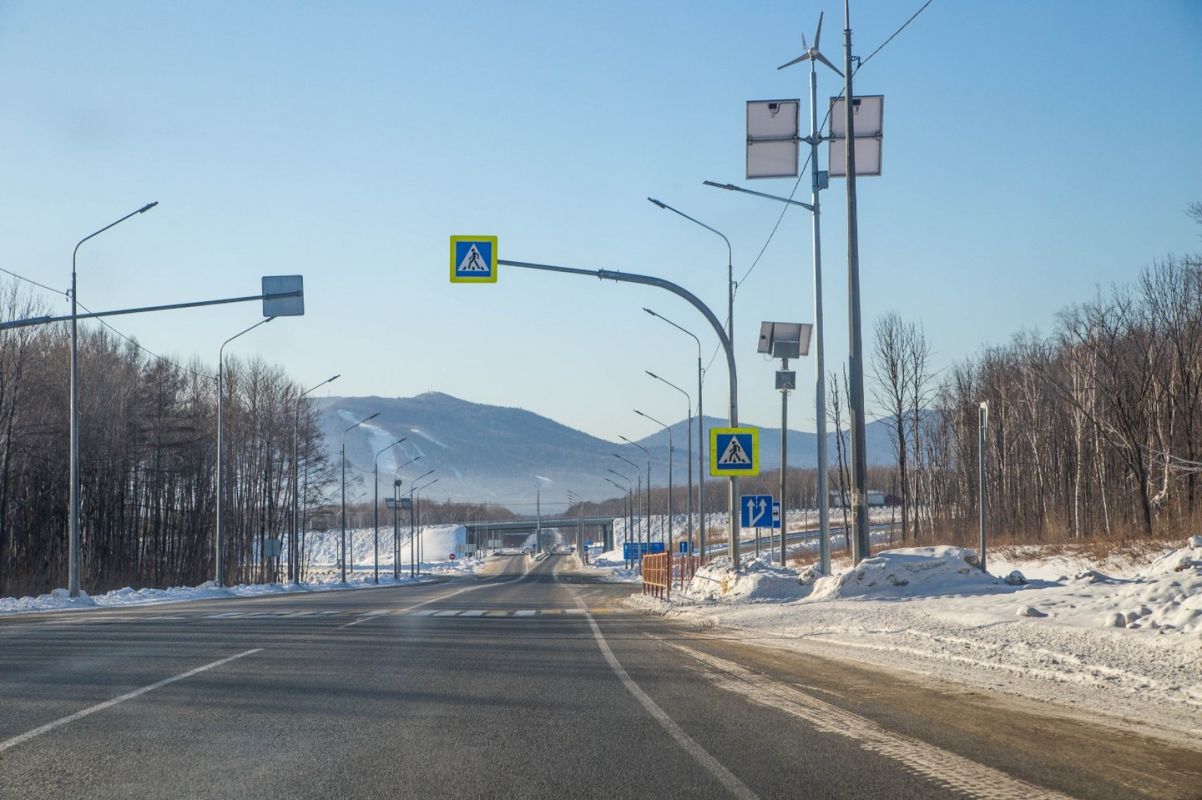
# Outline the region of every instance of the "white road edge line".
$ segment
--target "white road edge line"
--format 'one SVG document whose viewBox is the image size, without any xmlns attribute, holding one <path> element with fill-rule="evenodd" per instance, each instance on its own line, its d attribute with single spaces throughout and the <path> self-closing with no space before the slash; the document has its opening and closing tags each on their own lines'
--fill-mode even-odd
<svg viewBox="0 0 1202 800">
<path fill-rule="evenodd" d="M 894 760 L 910 773 L 923 777 L 942 787 L 982 800 L 1070 800 L 1068 795 L 1036 785 L 913 737 L 891 731 L 871 720 L 819 699 L 792 686 L 750 671 L 738 664 L 676 643 L 661 641 L 664 646 L 674 649 L 708 668 L 701 670 L 704 676 L 719 688 L 740 695 L 755 704 L 780 711 L 805 721 L 820 732 L 851 738 L 862 749 Z"/>
<path fill-rule="evenodd" d="M 696 760 L 735 797 L 744 800 L 758 800 L 758 796 L 714 757 L 694 740 L 669 717 L 667 713 L 650 698 L 627 673 L 609 646 L 593 616 L 574 588 L 571 588 L 572 595 L 588 621 L 599 649 L 612 670 L 630 693 L 684 750 Z M 558 578 L 553 568 L 552 577 L 558 584 Z"/>
<path fill-rule="evenodd" d="M 149 685 L 112 699 L 92 706 L 70 715 L 66 716 L 4 741 L 0 743 L 0 753 L 57 728 L 170 684 L 250 655 L 261 652 L 264 648 L 255 648 L 210 663 Z"/>
</svg>

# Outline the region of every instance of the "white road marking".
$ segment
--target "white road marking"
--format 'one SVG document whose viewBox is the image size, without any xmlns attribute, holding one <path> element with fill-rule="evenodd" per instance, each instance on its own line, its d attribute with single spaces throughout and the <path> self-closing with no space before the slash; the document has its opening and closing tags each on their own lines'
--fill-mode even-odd
<svg viewBox="0 0 1202 800">
<path fill-rule="evenodd" d="M 535 616 L 538 612 L 535 610 L 515 610 L 511 616 L 518 617 L 526 617 Z"/>
<path fill-rule="evenodd" d="M 598 647 L 612 670 L 630 693 L 682 748 L 696 760 L 735 797 L 744 800 L 758 800 L 758 796 L 745 784 L 687 734 L 638 685 L 623 668 L 602 634 L 594 618 L 577 592 L 573 587 L 571 592 L 589 624 Z M 553 568 L 552 573 L 553 580 L 559 582 Z"/>
<path fill-rule="evenodd" d="M 460 616 L 465 617 L 482 617 L 486 613 L 485 610 L 469 610 L 461 612 Z"/>
<path fill-rule="evenodd" d="M 25 733 L 0 742 L 0 753 L 57 728 L 162 687 L 236 660 L 262 651 L 263 648 L 255 648 L 210 663 L 149 685 L 112 699 L 92 706 L 75 713 L 46 724 Z"/>
<path fill-rule="evenodd" d="M 781 711 L 804 720 L 820 732 L 850 738 L 863 749 L 897 761 L 908 771 L 947 788 L 981 800 L 1070 800 L 1067 795 L 1035 785 L 912 737 L 890 731 L 875 722 L 818 699 L 792 686 L 752 672 L 736 663 L 674 643 L 662 641 L 665 646 L 673 648 L 710 668 L 701 672 L 719 688 L 741 695 L 756 704 Z"/>
<path fill-rule="evenodd" d="M 433 616 L 440 617 L 450 617 L 457 616 L 461 611 L 457 609 L 445 609 L 434 612 Z"/>
</svg>

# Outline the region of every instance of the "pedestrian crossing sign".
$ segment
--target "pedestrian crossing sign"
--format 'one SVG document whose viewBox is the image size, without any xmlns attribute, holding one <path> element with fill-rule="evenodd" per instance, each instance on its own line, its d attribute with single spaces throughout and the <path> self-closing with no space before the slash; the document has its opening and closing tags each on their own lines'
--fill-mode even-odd
<svg viewBox="0 0 1202 800">
<path fill-rule="evenodd" d="M 758 428 L 711 428 L 710 433 L 710 475 L 715 476 L 744 476 L 759 475 L 759 465 Z"/>
<path fill-rule="evenodd" d="M 495 283 L 497 279 L 497 236 L 487 236 L 451 235 L 450 240 L 450 281 L 458 283 Z"/>
</svg>

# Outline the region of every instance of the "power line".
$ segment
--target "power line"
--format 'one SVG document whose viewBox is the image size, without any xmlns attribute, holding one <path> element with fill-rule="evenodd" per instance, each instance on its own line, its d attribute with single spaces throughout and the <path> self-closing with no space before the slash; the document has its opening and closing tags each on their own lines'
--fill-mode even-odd
<svg viewBox="0 0 1202 800">
<path fill-rule="evenodd" d="M 215 380 L 215 376 L 200 372 L 156 353 L 143 345 L 134 338 L 127 335 L 116 328 L 102 318 L 95 318 L 99 323 L 116 335 L 152 357 L 198 377 Z M 20 280 L 56 294 L 60 294 L 69 299 L 71 291 L 56 289 L 7 269 L 0 267 L 0 271 Z M 95 313 L 89 308 L 77 300 L 78 306 L 88 313 Z"/>
</svg>

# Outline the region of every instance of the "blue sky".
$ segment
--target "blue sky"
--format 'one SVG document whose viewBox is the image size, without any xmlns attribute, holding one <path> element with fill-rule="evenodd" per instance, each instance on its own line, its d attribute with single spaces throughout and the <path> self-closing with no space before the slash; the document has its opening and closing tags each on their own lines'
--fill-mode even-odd
<svg viewBox="0 0 1202 800">
<path fill-rule="evenodd" d="M 0 266 L 66 289 L 76 240 L 152 199 L 161 205 L 86 244 L 80 252 L 80 300 L 95 309 L 251 294 L 264 274 L 304 273 L 308 315 L 262 327 L 229 347 L 280 362 L 305 385 L 342 372 L 331 393 L 401 397 L 435 389 L 480 402 L 526 407 L 597 435 L 642 437 L 655 427 L 629 411 L 635 405 L 663 420 L 683 418 L 683 398 L 643 375 L 648 368 L 692 391 L 696 346 L 640 310 L 648 305 L 705 337 L 707 356 L 716 342 L 697 313 L 662 291 L 510 270 L 494 285 L 452 286 L 447 279 L 447 237 L 454 233 L 495 233 L 502 258 L 653 273 L 686 285 L 722 314 L 725 304 L 725 250 L 720 239 L 646 202 L 653 195 L 724 231 L 734 244 L 736 278 L 746 272 L 780 215 L 776 204 L 702 187 L 708 177 L 787 195 L 791 180 L 742 181 L 745 100 L 803 96 L 807 69 L 775 70 L 798 54 L 821 9 L 827 13 L 822 50 L 842 63 L 842 8 L 832 3 L 0 3 Z M 1166 255 L 1199 250 L 1199 231 L 1182 210 L 1202 198 L 1201 7 L 1197 2 L 936 2 L 858 73 L 856 92 L 885 94 L 884 176 L 859 182 L 864 320 L 890 310 L 924 325 L 939 368 L 1023 329 L 1050 330 L 1058 310 Z M 812 319 L 809 217 L 791 211 L 735 300 L 743 421 L 773 426 L 780 415 L 772 364 L 754 353 L 759 321 Z M 215 359 L 220 342 L 258 319 L 254 305 L 114 319 L 116 326 L 156 352 Z M 844 182 L 823 194 L 828 366 L 847 357 Z M 856 53 L 866 57 L 921 4 L 896 1 L 852 5 Z M 812 365 L 803 359 L 789 417 L 795 427 L 813 430 Z M 727 384 L 720 361 L 706 385 L 707 412 L 724 410 Z M 836 78 L 821 74 L 820 97 L 839 93 Z"/>
</svg>

